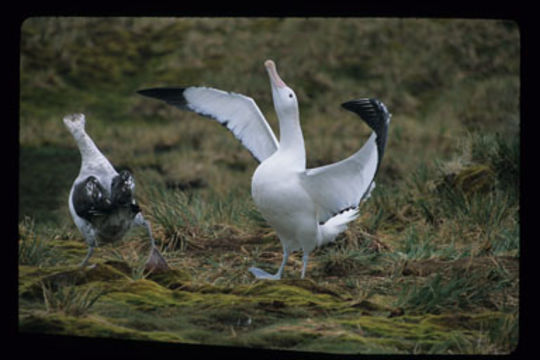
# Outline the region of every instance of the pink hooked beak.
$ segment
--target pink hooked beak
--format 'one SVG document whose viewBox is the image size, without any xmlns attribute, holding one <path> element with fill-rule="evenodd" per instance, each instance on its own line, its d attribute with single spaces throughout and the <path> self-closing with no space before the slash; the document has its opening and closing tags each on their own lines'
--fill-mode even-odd
<svg viewBox="0 0 540 360">
<path fill-rule="evenodd" d="M 278 75 L 274 61 L 270 60 L 266 60 L 264 64 L 269 74 L 271 80 L 273 84 L 277 87 L 286 87 L 286 85 L 283 81 Z"/>
</svg>

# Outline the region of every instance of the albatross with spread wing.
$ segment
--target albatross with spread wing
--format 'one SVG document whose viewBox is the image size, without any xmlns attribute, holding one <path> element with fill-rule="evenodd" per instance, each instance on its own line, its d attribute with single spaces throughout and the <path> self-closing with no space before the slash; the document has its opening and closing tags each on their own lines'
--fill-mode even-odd
<svg viewBox="0 0 540 360">
<path fill-rule="evenodd" d="M 276 274 L 270 274 L 263 270 L 253 267 L 249 269 L 257 279 L 280 279 L 290 252 L 301 249 L 303 253 L 303 264 L 301 278 L 305 277 L 309 254 L 315 247 L 334 241 L 337 235 L 347 229 L 347 224 L 357 218 L 359 204 L 368 198 L 375 185 L 374 178 L 379 168 L 385 147 L 391 115 L 384 104 L 376 99 L 361 99 L 349 101 L 341 105 L 346 109 L 357 113 L 373 131 L 366 143 L 354 154 L 337 163 L 306 170 L 306 155 L 300 122 L 297 98 L 294 92 L 280 77 L 272 60 L 266 60 L 265 65 L 270 78 L 274 106 L 279 120 L 280 136 L 279 142 L 253 99 L 243 95 L 207 87 L 165 88 L 153 88 L 137 91 L 142 95 L 159 99 L 184 110 L 188 110 L 214 119 L 229 129 L 251 153 L 260 164 L 252 177 L 252 197 L 258 209 L 267 222 L 275 229 L 283 248 L 283 260 Z"/>
</svg>

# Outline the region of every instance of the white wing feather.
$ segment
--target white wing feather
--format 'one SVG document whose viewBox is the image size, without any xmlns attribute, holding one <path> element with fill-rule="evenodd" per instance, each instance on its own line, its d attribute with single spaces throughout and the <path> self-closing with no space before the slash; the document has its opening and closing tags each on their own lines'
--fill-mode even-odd
<svg viewBox="0 0 540 360">
<path fill-rule="evenodd" d="M 191 110 L 199 114 L 213 118 L 229 129 L 235 136 L 253 155 L 259 162 L 263 161 L 275 152 L 278 148 L 279 144 L 272 130 L 255 102 L 252 98 L 236 93 L 205 87 L 189 87 L 184 90 L 183 95 L 186 100 L 186 107 Z"/>
<path fill-rule="evenodd" d="M 358 205 L 365 195 L 369 194 L 377 168 L 378 162 L 378 155 L 376 141 L 376 134 L 372 133 L 370 137 L 361 149 L 349 157 L 339 162 L 332 164 L 312 169 L 308 169 L 301 178 L 303 186 L 317 205 L 319 222 L 325 222 L 334 215 L 345 209 L 358 206 Z"/>
<path fill-rule="evenodd" d="M 279 144 L 272 130 L 255 102 L 252 98 L 236 93 L 223 91 L 218 89 L 206 87 L 195 87 L 173 88 L 169 87 L 144 89 L 137 92 L 142 95 L 159 99 L 184 110 L 188 110 L 213 119 L 229 129 L 234 135 L 251 153 L 261 163 L 278 149 Z"/>
</svg>

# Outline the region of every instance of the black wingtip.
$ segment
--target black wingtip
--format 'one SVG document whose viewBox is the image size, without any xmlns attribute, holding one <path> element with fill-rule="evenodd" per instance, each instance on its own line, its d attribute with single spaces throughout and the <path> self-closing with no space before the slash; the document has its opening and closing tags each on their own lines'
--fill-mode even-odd
<svg viewBox="0 0 540 360">
<path fill-rule="evenodd" d="M 362 107 L 366 108 L 372 106 L 373 102 L 377 99 L 365 98 L 361 98 L 363 99 L 357 99 L 348 101 L 341 104 L 341 106 L 350 111 L 356 112 L 356 109 Z"/>
<path fill-rule="evenodd" d="M 349 101 L 340 105 L 346 109 L 355 113 L 363 119 L 366 123 L 375 133 L 377 137 L 376 140 L 379 157 L 379 165 L 384 153 L 388 131 L 388 128 L 391 115 L 384 104 L 376 98 L 363 98 Z"/>
<path fill-rule="evenodd" d="M 372 129 L 376 131 L 387 126 L 388 125 L 388 121 L 391 115 L 384 104 L 380 100 L 373 98 L 362 98 L 344 102 L 341 106 L 346 109 L 359 115 Z"/>
<path fill-rule="evenodd" d="M 156 98 L 161 99 L 168 98 L 181 95 L 185 88 L 177 87 L 157 87 L 155 88 L 150 88 L 137 90 L 137 93 L 144 96 Z"/>
<path fill-rule="evenodd" d="M 144 96 L 158 99 L 170 104 L 178 107 L 182 107 L 186 105 L 186 101 L 183 95 L 185 88 L 179 87 L 162 87 L 160 88 L 149 88 L 145 89 L 137 90 L 137 93 Z"/>
<path fill-rule="evenodd" d="M 357 99 L 346 102 L 340 105 L 350 111 L 358 113 L 378 112 L 383 115 L 389 114 L 387 109 L 385 105 L 379 100 L 375 98 L 360 98 L 362 99 Z"/>
</svg>

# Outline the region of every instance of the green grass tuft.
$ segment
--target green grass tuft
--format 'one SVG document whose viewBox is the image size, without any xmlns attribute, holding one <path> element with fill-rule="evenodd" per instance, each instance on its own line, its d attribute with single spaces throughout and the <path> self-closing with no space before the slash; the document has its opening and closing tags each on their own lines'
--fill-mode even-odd
<svg viewBox="0 0 540 360">
<path fill-rule="evenodd" d="M 95 302 L 105 293 L 103 289 L 88 287 L 85 289 L 81 289 L 73 285 L 66 285 L 57 287 L 55 291 L 51 285 L 42 282 L 43 299 L 48 312 L 61 312 L 66 315 L 71 316 L 82 316 L 86 315 Z"/>
<path fill-rule="evenodd" d="M 20 265 L 32 265 L 36 266 L 43 265 L 55 265 L 57 261 L 57 250 L 44 237 L 44 235 L 37 233 L 35 227 L 35 221 L 29 217 L 25 217 L 19 224 L 18 260 Z"/>
</svg>

